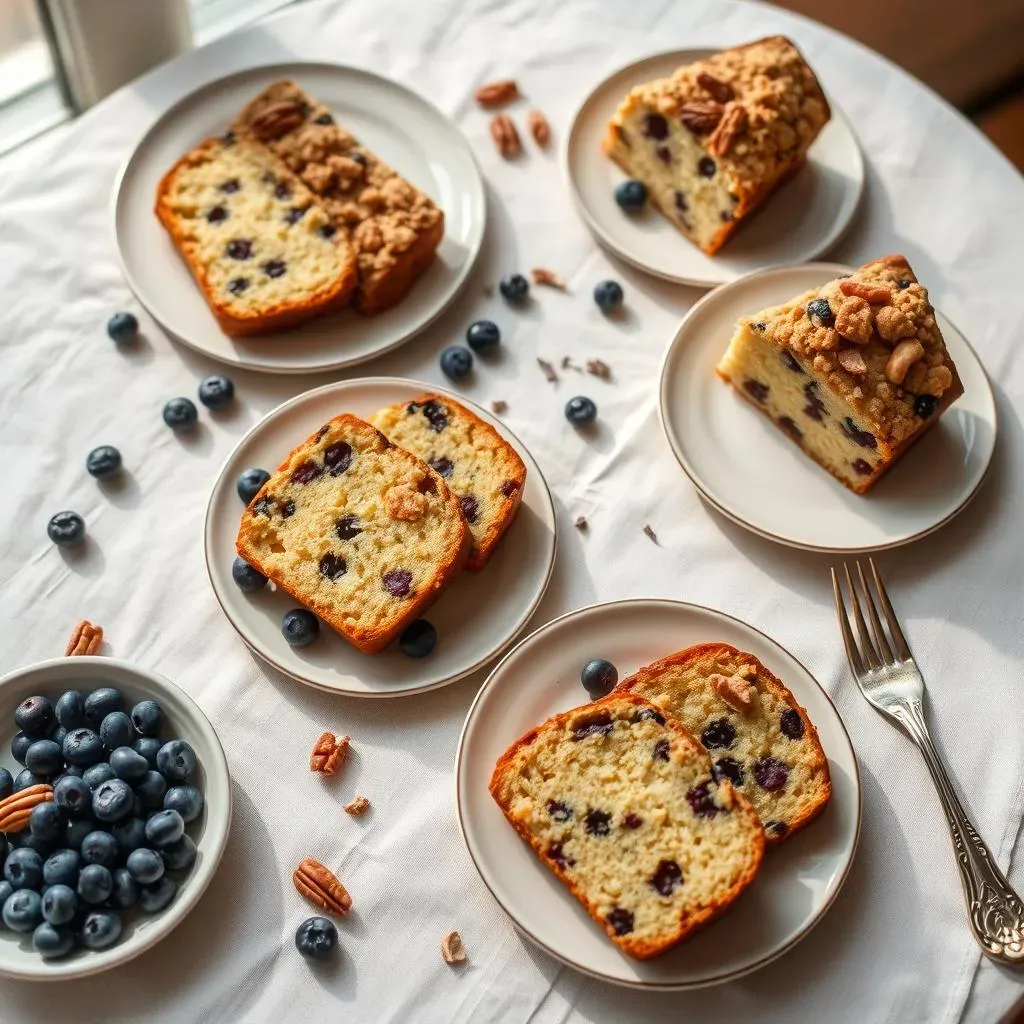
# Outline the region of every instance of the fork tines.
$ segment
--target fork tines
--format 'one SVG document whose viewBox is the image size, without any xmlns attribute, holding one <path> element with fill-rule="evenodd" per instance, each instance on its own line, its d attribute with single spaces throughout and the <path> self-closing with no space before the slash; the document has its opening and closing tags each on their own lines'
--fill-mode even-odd
<svg viewBox="0 0 1024 1024">
<path fill-rule="evenodd" d="M 859 596 L 848 565 L 844 562 L 843 569 L 853 609 L 853 614 L 860 643 L 859 650 L 851 629 L 838 576 L 835 567 L 831 571 L 837 615 L 848 657 L 855 672 L 860 673 L 912 659 L 912 655 L 891 604 L 874 561 L 868 558 L 874 592 L 860 562 L 854 564 L 874 636 L 874 643 L 868 632 Z M 881 605 L 881 611 L 888 626 L 888 636 L 881 622 L 877 605 Z"/>
</svg>

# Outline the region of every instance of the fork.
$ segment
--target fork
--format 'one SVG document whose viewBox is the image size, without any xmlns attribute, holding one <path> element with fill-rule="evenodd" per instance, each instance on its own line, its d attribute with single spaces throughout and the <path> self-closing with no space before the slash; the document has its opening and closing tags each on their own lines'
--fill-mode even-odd
<svg viewBox="0 0 1024 1024">
<path fill-rule="evenodd" d="M 895 614 L 873 559 L 869 559 L 871 578 L 889 633 L 884 630 L 873 593 L 860 562 L 856 562 L 856 571 L 874 638 L 869 636 L 858 593 L 848 566 L 843 567 L 860 644 L 855 640 L 835 567 L 831 572 L 837 615 L 851 669 L 864 698 L 883 714 L 897 722 L 921 750 L 942 804 L 957 860 L 972 934 L 986 955 L 999 963 L 1019 966 L 1024 964 L 1024 905 L 998 867 L 965 810 L 930 735 L 923 712 L 924 681 Z"/>
</svg>

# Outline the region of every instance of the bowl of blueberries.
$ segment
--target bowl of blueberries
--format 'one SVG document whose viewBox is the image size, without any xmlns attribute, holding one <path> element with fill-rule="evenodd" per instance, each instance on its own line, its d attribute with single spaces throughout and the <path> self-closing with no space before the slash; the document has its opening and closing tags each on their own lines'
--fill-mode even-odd
<svg viewBox="0 0 1024 1024">
<path fill-rule="evenodd" d="M 231 815 L 230 781 L 224 753 L 212 725 L 194 702 L 169 680 L 123 660 L 83 656 L 50 660 L 15 671 L 0 679 L 0 906 L 0 974 L 28 980 L 57 980 L 81 977 L 114 967 L 153 947 L 183 919 L 209 885 L 226 845 Z"/>
</svg>

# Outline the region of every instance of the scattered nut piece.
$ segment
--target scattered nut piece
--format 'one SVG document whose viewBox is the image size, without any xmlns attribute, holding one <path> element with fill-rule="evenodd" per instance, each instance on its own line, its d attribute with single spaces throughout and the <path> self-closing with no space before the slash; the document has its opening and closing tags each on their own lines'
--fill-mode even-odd
<svg viewBox="0 0 1024 1024">
<path fill-rule="evenodd" d="M 53 801 L 53 788 L 48 784 L 39 784 L 24 789 L 9 796 L 0 803 L 0 832 L 10 834 L 21 832 L 27 829 L 32 809 L 41 804 Z"/>
<path fill-rule="evenodd" d="M 849 279 L 840 280 L 839 288 L 843 295 L 859 297 L 871 304 L 886 306 L 890 305 L 892 301 L 892 294 L 890 290 L 881 286 L 867 284 Z"/>
<path fill-rule="evenodd" d="M 748 125 L 748 116 L 746 108 L 737 103 L 728 106 L 724 115 L 707 142 L 708 151 L 717 157 L 722 157 L 728 154 L 734 143 L 746 130 Z"/>
<path fill-rule="evenodd" d="M 285 101 L 269 105 L 250 121 L 250 128 L 261 140 L 266 141 L 276 139 L 302 124 L 305 119 L 305 113 L 299 103 L 292 101 Z"/>
<path fill-rule="evenodd" d="M 858 349 L 852 348 L 845 348 L 838 351 L 837 358 L 840 366 L 848 372 L 855 375 L 865 375 L 867 372 L 867 366 L 861 353 Z"/>
<path fill-rule="evenodd" d="M 728 83 L 705 71 L 701 71 L 697 76 L 696 80 L 698 85 L 706 91 L 719 103 L 725 103 L 733 98 L 733 89 Z"/>
<path fill-rule="evenodd" d="M 361 795 L 356 797 L 351 801 L 344 805 L 344 810 L 349 814 L 355 816 L 360 816 L 368 810 L 370 805 L 369 799 Z"/>
<path fill-rule="evenodd" d="M 497 114 L 492 120 L 490 126 L 491 134 L 501 156 L 507 159 L 513 159 L 519 156 L 522 150 L 520 139 L 514 124 L 508 114 Z"/>
<path fill-rule="evenodd" d="M 531 272 L 533 280 L 535 284 L 547 286 L 564 291 L 567 288 L 564 279 L 552 271 L 542 268 L 533 268 Z"/>
<path fill-rule="evenodd" d="M 548 382 L 557 382 L 559 378 L 552 364 L 538 357 L 537 362 Z"/>
<path fill-rule="evenodd" d="M 916 328 L 906 313 L 893 306 L 885 306 L 875 314 L 875 327 L 882 339 L 891 343 L 897 342 L 904 338 L 913 337 L 916 333 Z"/>
<path fill-rule="evenodd" d="M 331 775 L 336 772 L 346 757 L 350 742 L 350 737 L 346 735 L 337 739 L 332 732 L 324 732 L 318 739 L 313 749 L 310 759 L 310 770 L 326 775 Z"/>
<path fill-rule="evenodd" d="M 346 916 L 352 905 L 352 899 L 346 888 L 331 871 L 318 861 L 312 858 L 307 858 L 300 863 L 293 873 L 293 883 L 298 892 L 315 905 L 327 912 L 340 917 Z"/>
<path fill-rule="evenodd" d="M 104 633 L 102 627 L 91 623 L 87 620 L 83 620 L 76 625 L 66 647 L 65 656 L 95 655 L 102 645 Z"/>
<path fill-rule="evenodd" d="M 653 543 L 658 544 L 658 540 L 657 536 L 652 528 L 649 524 L 645 524 L 643 528 L 644 533 Z"/>
<path fill-rule="evenodd" d="M 910 338 L 899 342 L 895 347 L 890 355 L 885 367 L 886 378 L 893 384 L 901 385 L 911 366 L 926 353 L 924 348 L 918 340 Z"/>
<path fill-rule="evenodd" d="M 507 411 L 508 407 L 507 403 L 503 400 L 494 400 L 491 404 L 491 409 L 494 413 L 499 415 Z"/>
<path fill-rule="evenodd" d="M 713 674 L 709 680 L 716 694 L 729 706 L 740 713 L 744 713 L 750 708 L 753 699 L 750 684 L 736 676 L 726 676 L 719 674 Z"/>
<path fill-rule="evenodd" d="M 586 530 L 588 526 L 587 518 L 581 515 L 576 518 L 574 525 L 576 528 L 582 531 Z"/>
<path fill-rule="evenodd" d="M 852 296 L 843 300 L 836 314 L 835 327 L 836 332 L 853 343 L 866 345 L 870 342 L 873 332 L 873 315 L 869 304 L 864 298 Z"/>
<path fill-rule="evenodd" d="M 691 101 L 682 105 L 679 111 L 680 118 L 685 127 L 695 134 L 700 135 L 709 133 L 715 129 L 723 116 L 724 108 L 718 102 L 702 101 Z"/>
<path fill-rule="evenodd" d="M 587 360 L 586 367 L 587 372 L 605 381 L 610 381 L 611 377 L 611 368 L 601 360 L 597 359 L 593 360 Z"/>
<path fill-rule="evenodd" d="M 529 111 L 527 118 L 527 123 L 530 131 L 537 145 L 542 148 L 546 148 L 550 141 L 551 133 L 550 125 L 545 117 L 539 110 L 534 109 Z"/>
<path fill-rule="evenodd" d="M 582 373 L 582 368 L 573 362 L 570 356 L 567 355 L 562 358 L 561 367 L 563 369 L 572 369 Z"/>
<path fill-rule="evenodd" d="M 466 949 L 461 937 L 457 931 L 452 931 L 442 940 L 441 949 L 442 955 L 446 963 L 453 964 L 460 964 L 466 961 L 467 957 Z"/>
<path fill-rule="evenodd" d="M 508 79 L 487 83 L 478 88 L 475 94 L 475 98 L 480 105 L 486 108 L 494 108 L 510 102 L 518 98 L 519 94 L 516 80 Z"/>
</svg>

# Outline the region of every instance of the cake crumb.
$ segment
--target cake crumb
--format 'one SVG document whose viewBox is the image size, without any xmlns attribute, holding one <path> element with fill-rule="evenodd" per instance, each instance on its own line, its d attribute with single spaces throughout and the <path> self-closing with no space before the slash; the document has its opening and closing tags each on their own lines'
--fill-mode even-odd
<svg viewBox="0 0 1024 1024">
<path fill-rule="evenodd" d="M 561 367 L 563 369 L 572 369 L 582 373 L 582 368 L 573 362 L 570 356 L 567 355 L 562 358 Z"/>
<path fill-rule="evenodd" d="M 643 532 L 651 541 L 657 545 L 659 543 L 657 535 L 649 524 L 645 524 L 643 528 Z"/>
<path fill-rule="evenodd" d="M 507 402 L 503 400 L 494 400 L 491 404 L 491 410 L 496 414 L 501 414 L 508 410 Z"/>
<path fill-rule="evenodd" d="M 441 947 L 443 959 L 450 964 L 460 964 L 466 961 L 467 957 L 467 953 L 462 939 L 457 931 L 452 931 L 442 940 Z"/>
<path fill-rule="evenodd" d="M 538 357 L 537 362 L 548 382 L 557 382 L 559 379 L 554 367 L 551 363 Z"/>
<path fill-rule="evenodd" d="M 582 531 L 586 530 L 588 526 L 588 522 L 585 516 L 581 515 L 576 518 L 574 525 L 577 529 Z"/>
<path fill-rule="evenodd" d="M 611 377 L 611 368 L 600 359 L 587 360 L 586 367 L 586 371 L 604 381 L 610 381 Z"/>
<path fill-rule="evenodd" d="M 344 810 L 349 814 L 355 816 L 360 816 L 366 812 L 369 808 L 370 804 L 369 799 L 361 795 L 356 797 L 351 801 L 344 805 Z"/>
</svg>

